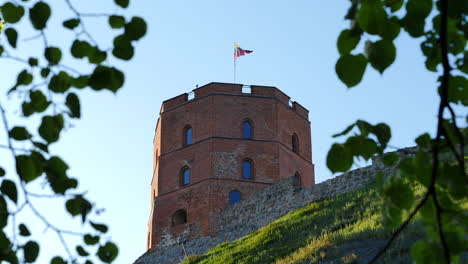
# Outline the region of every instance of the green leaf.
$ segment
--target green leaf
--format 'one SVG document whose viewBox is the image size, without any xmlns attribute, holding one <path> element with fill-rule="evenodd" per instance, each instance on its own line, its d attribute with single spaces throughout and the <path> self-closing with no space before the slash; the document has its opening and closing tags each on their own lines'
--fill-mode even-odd
<svg viewBox="0 0 468 264">
<path fill-rule="evenodd" d="M 115 29 L 124 27 L 125 25 L 125 18 L 122 16 L 113 15 L 109 17 L 109 21 L 108 21 L 110 26 Z"/>
<path fill-rule="evenodd" d="M 45 78 L 49 75 L 50 71 L 50 69 L 48 68 L 43 68 L 40 73 L 41 75 L 41 77 Z"/>
<path fill-rule="evenodd" d="M 21 6 L 17 6 L 10 2 L 7 2 L 1 6 L 1 11 L 5 22 L 10 23 L 12 24 L 17 22 L 23 17 L 24 13 L 24 8 Z"/>
<path fill-rule="evenodd" d="M 134 53 L 134 49 L 129 39 L 124 35 L 120 35 L 115 38 L 113 44 L 114 42 L 114 49 L 113 47 L 112 54 L 117 58 L 119 58 L 123 60 L 129 60 L 133 57 Z"/>
<path fill-rule="evenodd" d="M 70 19 L 63 22 L 63 25 L 65 28 L 72 29 L 76 28 L 80 23 L 80 20 L 75 18 L 74 19 Z"/>
<path fill-rule="evenodd" d="M 72 82 L 72 86 L 76 87 L 77 88 L 83 88 L 87 86 L 88 86 L 89 76 L 85 76 L 85 75 L 83 76 L 79 76 L 75 78 L 73 78 Z"/>
<path fill-rule="evenodd" d="M 81 114 L 80 107 L 80 102 L 78 96 L 74 93 L 69 93 L 66 98 L 66 106 L 70 109 L 71 113 L 71 115 L 69 116 L 76 118 L 80 118 Z"/>
<path fill-rule="evenodd" d="M 64 123 L 63 116 L 61 115 L 57 115 L 53 116 L 43 116 L 41 124 L 38 130 L 41 137 L 47 141 L 48 143 L 52 143 L 57 141 L 59 138 L 61 130 L 64 128 Z"/>
<path fill-rule="evenodd" d="M 27 85 L 31 84 L 33 80 L 33 76 L 26 70 L 24 70 L 20 72 L 17 77 L 17 81 L 16 85 L 18 86 L 21 85 Z"/>
<path fill-rule="evenodd" d="M 16 156 L 16 169 L 18 174 L 23 181 L 27 183 L 35 179 L 41 175 L 43 171 L 43 169 L 37 161 L 31 156 L 23 155 L 18 155 L 20 156 Z"/>
<path fill-rule="evenodd" d="M 31 22 L 34 28 L 38 30 L 41 30 L 45 28 L 49 19 L 51 15 L 51 10 L 48 4 L 44 2 L 40 1 L 39 1 L 31 8 L 29 13 Z"/>
<path fill-rule="evenodd" d="M 84 223 L 88 214 L 91 211 L 92 207 L 91 203 L 85 199 L 81 196 L 76 196 L 76 198 L 70 199 L 66 202 L 66 208 L 69 213 L 73 216 L 81 215 L 82 221 Z"/>
<path fill-rule="evenodd" d="M 92 47 L 89 43 L 85 41 L 75 40 L 72 45 L 71 49 L 71 53 L 73 57 L 78 58 L 83 58 L 87 56 L 91 51 Z"/>
<path fill-rule="evenodd" d="M 38 66 L 39 61 L 38 60 L 37 58 L 29 58 L 28 60 L 28 64 L 32 67 Z"/>
<path fill-rule="evenodd" d="M 56 93 L 63 93 L 67 91 L 71 86 L 73 78 L 65 71 L 60 71 L 59 74 L 55 75 L 51 78 L 48 86 L 49 90 L 50 90 Z"/>
<path fill-rule="evenodd" d="M 98 250 L 97 254 L 100 260 L 106 263 L 110 263 L 114 261 L 118 254 L 118 250 L 117 246 L 113 243 L 111 242 L 107 242 L 104 246 L 100 246 Z"/>
<path fill-rule="evenodd" d="M 124 35 L 131 40 L 138 40 L 143 37 L 146 33 L 147 29 L 147 26 L 146 21 L 139 17 L 133 17 L 130 22 L 125 25 L 125 28 Z"/>
<path fill-rule="evenodd" d="M 116 4 L 123 8 L 127 8 L 129 4 L 129 0 L 114 0 Z"/>
<path fill-rule="evenodd" d="M 34 262 L 37 258 L 39 253 L 39 244 L 34 241 L 28 241 L 23 247 L 24 255 L 24 259 L 26 263 L 30 263 Z"/>
<path fill-rule="evenodd" d="M 346 84 L 348 88 L 352 87 L 360 83 L 361 81 L 367 65 L 367 61 L 366 57 L 362 54 L 356 55 L 347 54 L 341 56 L 337 62 L 335 69 L 338 76 L 341 81 Z"/>
<path fill-rule="evenodd" d="M 47 109 L 50 104 L 50 103 L 47 99 L 47 98 L 41 91 L 37 90 L 30 92 L 30 100 L 31 100 L 30 104 L 34 111 L 39 113 L 43 112 Z"/>
<path fill-rule="evenodd" d="M 96 230 L 100 232 L 105 233 L 108 231 L 108 227 L 106 225 L 97 223 L 90 221 L 90 225 Z"/>
<path fill-rule="evenodd" d="M 370 34 L 376 35 L 381 33 L 385 29 L 386 19 L 386 13 L 380 0 L 364 0 L 361 2 L 361 6 L 357 14 L 357 19 L 359 24 L 363 30 Z"/>
<path fill-rule="evenodd" d="M 0 191 L 4 194 L 11 200 L 16 203 L 17 203 L 17 190 L 16 185 L 13 181 L 6 179 L 4 179 L 0 187 Z"/>
<path fill-rule="evenodd" d="M 368 138 L 361 136 L 351 136 L 353 137 L 349 137 L 345 144 L 345 148 L 349 149 L 351 152 L 353 156 L 360 156 L 367 160 L 371 158 L 377 151 L 377 144 L 372 140 Z"/>
<path fill-rule="evenodd" d="M 34 112 L 34 110 L 31 104 L 32 103 L 23 102 L 22 105 L 22 109 L 23 115 L 27 117 L 33 114 Z"/>
<path fill-rule="evenodd" d="M 84 256 L 89 256 L 89 254 L 82 246 L 78 246 L 77 245 L 76 250 L 80 256 L 86 257 Z"/>
<path fill-rule="evenodd" d="M 25 236 L 26 237 L 31 235 L 30 231 L 29 230 L 26 225 L 22 224 L 20 224 L 19 227 L 20 234 L 21 236 Z"/>
<path fill-rule="evenodd" d="M 385 0 L 384 2 L 385 6 L 389 7 L 391 8 L 391 12 L 395 12 L 397 11 L 403 6 L 404 0 Z"/>
<path fill-rule="evenodd" d="M 88 55 L 88 59 L 90 63 L 95 64 L 99 64 L 106 60 L 107 56 L 107 53 L 104 51 L 99 50 L 97 47 L 92 47 L 89 54 Z"/>
<path fill-rule="evenodd" d="M 57 256 L 52 259 L 50 264 L 67 264 L 67 262 L 62 258 L 58 256 Z"/>
<path fill-rule="evenodd" d="M 431 145 L 431 138 L 429 134 L 428 133 L 424 133 L 415 139 L 415 141 L 418 145 L 420 147 L 425 148 L 429 148 Z"/>
<path fill-rule="evenodd" d="M 69 167 L 60 157 L 52 156 L 46 163 L 45 169 L 48 181 L 51 187 L 54 192 L 59 194 L 63 194 L 69 189 L 76 188 L 78 184 L 76 180 L 68 177 L 66 173 Z"/>
<path fill-rule="evenodd" d="M 433 1 L 431 0 L 408 0 L 406 7 L 407 14 L 402 20 L 405 30 L 413 37 L 418 37 L 424 34 L 425 20 L 430 13 L 432 9 Z"/>
<path fill-rule="evenodd" d="M 345 145 L 334 143 L 328 153 L 327 158 L 327 166 L 333 173 L 338 172 L 342 172 L 346 171 L 350 169 L 353 163 L 353 157 L 349 149 L 344 146 Z"/>
<path fill-rule="evenodd" d="M 0 56 L 3 54 L 4 50 L 3 46 L 0 45 Z"/>
<path fill-rule="evenodd" d="M 41 150 L 45 152 L 48 152 L 48 147 L 47 145 L 40 142 L 37 142 L 33 141 L 33 145 L 40 149 Z"/>
<path fill-rule="evenodd" d="M 332 137 L 334 138 L 348 134 L 354 127 L 357 124 L 352 124 L 348 126 L 345 130 L 340 133 L 334 134 Z"/>
<path fill-rule="evenodd" d="M 86 234 L 83 239 L 84 239 L 84 242 L 88 245 L 94 245 L 98 243 L 100 239 L 100 237 L 99 236 L 95 236 L 88 234 Z"/>
<path fill-rule="evenodd" d="M 3 196 L 0 196 L 0 228 L 2 228 L 2 229 L 7 225 L 9 216 L 10 215 L 8 209 L 8 207 L 6 201 Z M 2 236 L 4 235 L 3 231 L 2 233 L 1 232 Z M 6 244 L 9 245 L 9 244 L 10 243 Z"/>
<path fill-rule="evenodd" d="M 372 131 L 376 136 L 383 149 L 382 150 L 387 146 L 387 144 L 391 137 L 391 130 L 389 126 L 387 124 L 383 123 L 379 123 L 372 128 Z"/>
<path fill-rule="evenodd" d="M 46 59 L 50 62 L 49 63 L 54 65 L 59 63 L 62 57 L 62 53 L 60 49 L 57 47 L 47 47 L 44 54 Z"/>
<path fill-rule="evenodd" d="M 395 152 L 390 152 L 392 153 L 387 153 L 383 155 L 382 159 L 382 163 L 387 167 L 395 165 L 396 163 L 399 159 L 399 155 Z"/>
<path fill-rule="evenodd" d="M 382 38 L 388 40 L 393 40 L 399 35 L 401 26 L 400 25 L 399 19 L 396 17 L 391 17 L 390 19 L 386 20 L 385 24 L 385 28 L 381 33 Z"/>
<path fill-rule="evenodd" d="M 16 30 L 12 28 L 8 28 L 5 30 L 5 34 L 7 38 L 9 44 L 14 48 L 16 48 L 17 44 L 18 34 Z"/>
<path fill-rule="evenodd" d="M 1 177 L 5 176 L 6 173 L 4 169 L 0 167 L 0 177 Z"/>
<path fill-rule="evenodd" d="M 31 136 L 25 127 L 15 127 L 10 130 L 9 135 L 12 138 L 19 141 L 24 140 L 30 139 L 31 137 Z"/>
<path fill-rule="evenodd" d="M 360 40 L 360 35 L 356 34 L 353 34 L 351 30 L 347 29 L 344 29 L 340 34 L 338 38 L 337 44 L 338 50 L 341 55 L 349 53 L 356 47 Z"/>
<path fill-rule="evenodd" d="M 89 85 L 92 89 L 96 90 L 107 89 L 116 92 L 123 85 L 124 81 L 124 76 L 122 72 L 117 69 L 112 67 L 102 66 L 97 66 L 93 72 L 89 80 Z"/>
<path fill-rule="evenodd" d="M 379 71 L 381 73 L 383 73 L 387 67 L 391 65 L 394 61 L 396 56 L 396 51 L 395 47 L 391 41 L 387 40 L 380 40 L 374 43 L 370 42 L 366 47 L 366 54 L 370 63 L 372 67 Z"/>
</svg>

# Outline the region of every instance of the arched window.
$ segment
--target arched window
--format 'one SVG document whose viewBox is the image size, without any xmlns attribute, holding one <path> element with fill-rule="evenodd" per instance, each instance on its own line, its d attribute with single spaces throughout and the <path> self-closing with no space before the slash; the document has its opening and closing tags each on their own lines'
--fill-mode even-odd
<svg viewBox="0 0 468 264">
<path fill-rule="evenodd" d="M 293 184 L 294 190 L 298 190 L 302 188 L 302 183 L 301 176 L 299 172 L 296 172 L 293 179 Z"/>
<path fill-rule="evenodd" d="M 186 126 L 184 129 L 184 146 L 189 145 L 193 144 L 192 143 L 193 131 L 191 126 Z"/>
<path fill-rule="evenodd" d="M 240 202 L 241 196 L 239 191 L 231 191 L 229 195 L 229 204 L 232 205 L 238 202 L 239 200 Z"/>
<path fill-rule="evenodd" d="M 296 153 L 299 153 L 299 143 L 298 136 L 294 133 L 292 136 L 292 151 Z"/>
<path fill-rule="evenodd" d="M 181 174 L 181 185 L 186 185 L 190 184 L 190 171 L 189 167 L 186 166 L 182 169 Z"/>
<path fill-rule="evenodd" d="M 185 210 L 181 209 L 179 209 L 172 215 L 171 224 L 173 226 L 179 225 L 181 224 L 185 224 L 187 221 L 187 215 Z"/>
<path fill-rule="evenodd" d="M 253 162 L 249 159 L 245 159 L 243 162 L 243 178 L 246 179 L 252 179 L 253 177 Z"/>
<path fill-rule="evenodd" d="M 247 120 L 248 121 L 244 121 L 242 126 L 243 134 L 243 138 L 246 139 L 251 139 L 252 137 L 252 124 L 251 122 Z"/>
</svg>

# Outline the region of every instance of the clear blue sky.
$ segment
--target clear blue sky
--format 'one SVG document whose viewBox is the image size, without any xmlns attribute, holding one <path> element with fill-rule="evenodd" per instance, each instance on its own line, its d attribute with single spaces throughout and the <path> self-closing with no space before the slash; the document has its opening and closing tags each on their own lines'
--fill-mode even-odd
<svg viewBox="0 0 468 264">
<path fill-rule="evenodd" d="M 237 83 L 276 86 L 309 110 L 312 132 L 313 160 L 316 166 L 316 181 L 320 182 L 333 177 L 325 165 L 326 153 L 334 140 L 330 137 L 359 118 L 372 122 L 386 122 L 392 126 L 392 146 L 403 147 L 412 146 L 414 137 L 426 131 L 434 131 L 437 100 L 435 89 L 436 76 L 426 71 L 418 40 L 409 39 L 403 32 L 396 41 L 398 49 L 396 62 L 382 76 L 368 67 L 363 82 L 349 91 L 337 78 L 334 68 L 338 55 L 335 42 L 339 33 L 349 23 L 343 19 L 350 1 L 314 1 L 306 0 L 284 1 L 227 1 L 211 0 L 187 1 L 175 0 L 171 1 L 132 1 L 128 14 L 136 14 L 145 18 L 149 26 L 148 35 L 138 43 L 135 57 L 131 62 L 118 65 L 126 71 L 125 87 L 115 95 L 107 92 L 98 93 L 88 90 L 80 93 L 82 101 L 82 120 L 72 122 L 74 127 L 63 133 L 60 142 L 51 149 L 62 156 L 71 166 L 70 174 L 79 177 L 81 190 L 88 190 L 89 197 L 107 210 L 96 219 L 110 223 L 111 237 L 120 245 L 120 255 L 116 263 L 123 264 L 132 262 L 145 251 L 147 224 L 150 208 L 150 182 L 152 175 L 152 145 L 156 121 L 162 101 L 210 82 L 233 82 L 233 43 L 238 42 L 242 48 L 254 50 L 253 53 L 238 59 Z M 0 99 L 4 102 L 6 92 L 14 82 L 17 64 L 0 59 Z M 39 222 L 35 228 L 35 234 L 43 236 L 49 246 L 41 252 L 41 263 L 46 263 L 45 257 L 63 251 L 56 237 L 49 230 L 43 235 L 44 225 Z M 41 203 L 42 208 L 54 216 L 54 223 L 73 229 L 67 216 L 61 216 L 62 204 L 52 206 Z M 99 12 L 115 11 L 100 1 L 75 1 L 80 10 Z M 51 42 L 61 46 L 64 37 L 72 37 L 71 33 L 54 28 L 47 31 Z M 62 4 L 52 1 L 55 6 L 53 22 L 72 15 Z M 99 38 L 108 36 L 109 29 L 103 29 L 95 18 L 87 24 Z M 9 114 L 17 124 L 21 122 L 17 109 L 10 104 Z M 0 149 L 1 164 L 11 163 L 10 156 Z M 35 48 L 32 44 L 24 44 L 25 54 Z M 2 128 L 0 144 L 6 144 Z"/>
</svg>

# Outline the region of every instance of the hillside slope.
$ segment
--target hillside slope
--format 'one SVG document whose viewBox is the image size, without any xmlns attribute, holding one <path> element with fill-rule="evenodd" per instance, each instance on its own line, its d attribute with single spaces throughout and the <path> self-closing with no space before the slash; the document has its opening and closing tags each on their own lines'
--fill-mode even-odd
<svg viewBox="0 0 468 264">
<path fill-rule="evenodd" d="M 296 210 L 280 218 L 266 226 L 238 240 L 221 244 L 202 255 L 191 256 L 182 263 L 187 264 L 200 264 L 269 263 L 281 264 L 292 263 L 366 263 L 373 257 L 384 244 L 389 235 L 390 231 L 383 228 L 380 215 L 380 201 L 377 196 L 375 185 L 370 185 L 364 189 L 340 195 L 330 199 L 313 203 L 301 209 Z M 410 256 L 410 245 L 416 240 L 425 237 L 422 225 L 417 222 L 410 225 L 379 263 L 411 263 Z M 468 263 L 466 255 L 460 263 Z"/>
</svg>

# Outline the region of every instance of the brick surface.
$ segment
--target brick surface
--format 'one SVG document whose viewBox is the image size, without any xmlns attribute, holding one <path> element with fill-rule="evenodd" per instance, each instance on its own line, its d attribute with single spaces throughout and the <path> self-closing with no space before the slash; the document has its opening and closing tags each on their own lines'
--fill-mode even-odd
<svg viewBox="0 0 468 264">
<path fill-rule="evenodd" d="M 221 83 L 211 83 L 194 90 L 195 98 L 189 101 L 186 93 L 163 102 L 155 133 L 153 163 L 153 178 L 151 184 L 151 211 L 148 227 L 148 236 L 147 247 L 154 251 L 168 243 L 173 237 L 183 237 L 193 239 L 209 235 L 215 235 L 221 224 L 220 212 L 229 205 L 229 193 L 235 190 L 240 192 L 242 200 L 283 179 L 298 174 L 304 188 L 314 185 L 314 167 L 312 163 L 310 122 L 308 120 L 308 111 L 296 102 L 290 104 L 288 96 L 275 87 L 259 86 L 252 86 L 250 94 L 242 94 L 242 85 Z M 253 178 L 247 180 L 242 178 L 242 164 L 245 159 L 253 161 Z M 181 208 L 187 212 L 187 223 L 173 226 L 172 215 Z M 249 139 L 242 139 L 242 123 L 247 119 L 253 124 L 253 138 Z M 193 144 L 184 147 L 184 129 L 191 125 L 193 132 Z M 182 168 L 190 167 L 191 177 L 189 185 L 181 186 Z M 299 142 L 297 154 L 292 151 L 292 134 L 298 135 Z"/>
</svg>

